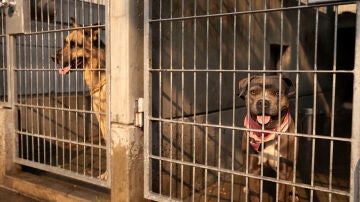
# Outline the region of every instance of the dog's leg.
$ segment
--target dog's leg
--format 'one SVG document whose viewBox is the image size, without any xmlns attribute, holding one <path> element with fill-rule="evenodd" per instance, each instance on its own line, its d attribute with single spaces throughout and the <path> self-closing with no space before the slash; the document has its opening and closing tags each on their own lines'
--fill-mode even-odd
<svg viewBox="0 0 360 202">
<path fill-rule="evenodd" d="M 106 115 L 99 113 L 105 113 L 106 109 L 106 95 L 104 91 L 100 91 L 92 94 L 92 104 L 94 112 L 96 112 L 96 117 L 98 121 L 100 129 L 101 134 L 103 138 L 105 141 L 106 143 Z"/>
<path fill-rule="evenodd" d="M 280 202 L 293 201 L 292 198 L 293 200 L 292 191 L 293 193 L 292 186 L 291 186 L 280 183 L 279 186 L 278 198 Z M 280 172 L 279 177 L 281 180 L 292 181 L 293 175 L 293 168 L 285 163 L 280 163 Z M 299 197 L 295 195 L 294 201 L 299 201 Z"/>
<path fill-rule="evenodd" d="M 258 164 L 258 158 L 255 156 L 250 156 L 246 151 L 249 146 L 247 137 L 246 133 L 244 133 L 242 139 L 242 146 L 243 164 L 243 168 L 246 169 L 246 163 L 248 159 L 249 161 L 249 166 L 248 171 L 250 174 L 254 174 L 258 175 L 260 172 L 260 167 Z M 248 195 L 248 201 L 255 202 L 259 201 L 260 191 L 260 180 L 252 178 L 249 178 L 248 185 L 248 191 L 244 186 L 243 192 Z"/>
<path fill-rule="evenodd" d="M 107 144 L 106 142 L 107 138 L 106 127 L 106 115 L 99 113 L 103 113 L 106 112 L 106 94 L 104 86 L 99 92 L 96 92 L 92 94 L 92 103 L 93 109 L 96 113 L 96 117 L 98 121 L 100 129 L 101 134 L 104 140 L 105 140 L 105 144 Z M 108 177 L 108 171 L 106 170 L 105 172 L 98 176 L 99 179 L 106 180 Z"/>
<path fill-rule="evenodd" d="M 257 202 L 260 201 L 260 181 L 259 179 L 249 178 L 249 186 L 248 184 L 249 189 L 248 193 L 249 197 L 249 201 L 253 202 Z M 252 174 L 259 175 L 260 173 L 261 168 L 258 163 L 259 161 L 258 157 L 252 156 L 250 156 L 249 159 L 249 173 Z"/>
</svg>

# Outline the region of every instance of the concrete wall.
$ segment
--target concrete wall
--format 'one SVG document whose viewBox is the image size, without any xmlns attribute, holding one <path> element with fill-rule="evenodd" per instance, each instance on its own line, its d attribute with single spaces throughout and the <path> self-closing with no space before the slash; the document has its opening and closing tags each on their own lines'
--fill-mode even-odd
<svg viewBox="0 0 360 202">
<path fill-rule="evenodd" d="M 143 156 L 143 133 L 141 129 L 134 126 L 135 116 L 135 100 L 144 95 L 143 86 L 143 61 L 143 10 L 144 2 L 140 0 L 125 0 L 123 1 L 111 1 L 108 21 L 107 32 L 109 37 L 107 40 L 108 50 L 111 55 L 107 57 L 107 62 L 110 66 L 109 78 L 111 82 L 110 95 L 110 100 L 111 144 L 111 149 L 110 153 L 111 163 L 111 178 L 112 176 L 111 191 L 112 201 L 145 201 L 143 194 L 143 165 L 144 161 Z"/>
</svg>

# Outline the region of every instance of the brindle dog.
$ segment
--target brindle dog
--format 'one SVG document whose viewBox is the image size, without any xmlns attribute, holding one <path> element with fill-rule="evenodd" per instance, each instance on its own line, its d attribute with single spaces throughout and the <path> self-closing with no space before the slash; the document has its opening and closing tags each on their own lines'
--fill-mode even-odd
<svg viewBox="0 0 360 202">
<path fill-rule="evenodd" d="M 289 110 L 289 97 L 295 93 L 292 82 L 289 78 L 274 76 L 266 76 L 264 80 L 262 76 L 255 76 L 241 80 L 239 84 L 240 95 L 244 100 L 248 110 L 248 113 L 244 121 L 244 127 L 250 129 L 243 134 L 242 145 L 243 161 L 245 165 L 248 159 L 248 169 L 250 174 L 260 175 L 261 171 L 261 164 L 266 168 L 270 168 L 276 171 L 279 169 L 279 180 L 286 180 L 291 182 L 293 177 L 293 171 L 294 155 L 298 152 L 294 150 L 295 137 L 290 135 L 280 134 L 287 132 L 294 133 L 294 125 Z M 259 201 L 260 191 L 260 180 L 253 178 L 249 178 L 249 188 L 250 202 Z M 279 201 L 292 201 L 292 188 L 279 182 L 279 188 L 278 197 Z M 299 198 L 295 196 L 295 202 Z M 247 153 L 247 146 L 249 149 L 249 153 Z"/>
<path fill-rule="evenodd" d="M 105 45 L 100 39 L 100 28 L 94 28 L 78 29 L 71 31 L 64 41 L 63 48 L 56 51 L 56 55 L 51 58 L 63 67 L 59 71 L 59 75 L 64 75 L 76 69 L 84 69 L 84 79 L 87 86 L 89 88 L 92 99 L 92 105 L 93 109 L 96 113 L 96 117 L 98 121 L 103 139 L 106 141 L 107 136 L 106 127 L 106 116 L 103 114 L 106 110 L 106 85 L 105 62 Z M 70 22 L 74 28 L 78 28 L 80 26 L 71 18 Z M 101 179 L 107 179 L 107 171 L 100 176 Z"/>
</svg>

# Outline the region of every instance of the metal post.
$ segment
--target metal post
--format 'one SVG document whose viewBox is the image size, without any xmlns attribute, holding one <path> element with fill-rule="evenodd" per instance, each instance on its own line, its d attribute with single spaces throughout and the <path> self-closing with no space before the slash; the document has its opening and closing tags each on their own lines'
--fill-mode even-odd
<svg viewBox="0 0 360 202">
<path fill-rule="evenodd" d="M 351 140 L 352 144 L 351 149 L 351 165 L 350 178 L 351 176 L 350 183 L 350 201 L 355 201 L 353 202 L 359 201 L 358 191 L 358 187 L 355 186 L 359 180 L 358 174 L 356 174 L 357 170 L 357 163 L 360 158 L 360 124 L 358 123 L 360 119 L 360 2 L 355 3 L 357 7 L 356 22 L 356 30 L 355 53 L 354 77 L 353 107 L 352 118 L 352 133 Z"/>
<path fill-rule="evenodd" d="M 151 128 L 149 118 L 149 113 L 151 109 L 151 105 L 149 104 L 151 96 L 151 87 L 149 71 L 150 55 L 150 35 L 150 27 L 149 23 L 150 15 L 150 0 L 145 0 L 144 3 L 144 195 L 147 199 L 150 195 L 150 190 L 152 190 L 151 183 L 151 174 L 150 170 L 151 166 L 149 158 L 150 150 L 150 144 L 151 140 L 150 135 Z"/>
<path fill-rule="evenodd" d="M 8 102 L 4 103 L 4 107 L 8 108 L 12 108 L 12 113 L 13 117 L 9 118 L 13 120 L 14 121 L 9 123 L 12 123 L 15 127 L 19 124 L 17 122 L 18 118 L 17 115 L 18 117 L 17 111 L 14 105 L 17 100 L 16 82 L 16 78 L 14 68 L 16 64 L 16 36 L 7 34 L 6 36 L 7 64 L 7 89 Z M 8 148 L 11 148 L 11 154 L 8 154 L 8 156 L 12 156 L 12 164 L 19 153 L 19 148 L 15 145 L 18 145 L 18 140 L 17 136 L 13 133 L 14 134 L 8 134 L 7 136 L 7 140 L 10 141 L 6 143 Z M 8 167 L 8 164 L 7 166 L 4 167 Z"/>
</svg>

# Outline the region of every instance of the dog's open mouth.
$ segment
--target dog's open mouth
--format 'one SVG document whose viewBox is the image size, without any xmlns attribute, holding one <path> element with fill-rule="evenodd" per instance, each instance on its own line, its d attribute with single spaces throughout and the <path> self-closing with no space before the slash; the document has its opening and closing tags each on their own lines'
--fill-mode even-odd
<svg viewBox="0 0 360 202">
<path fill-rule="evenodd" d="M 273 124 L 277 125 L 276 124 L 279 119 L 279 118 L 281 119 L 285 116 L 287 112 L 287 109 L 285 109 L 281 111 L 281 118 L 279 116 L 278 114 L 274 115 L 266 114 L 253 114 L 251 115 L 252 119 L 258 123 L 260 125 L 264 125 L 266 129 L 266 127 L 271 127 L 275 125 Z"/>
<path fill-rule="evenodd" d="M 59 73 L 60 75 L 64 75 L 68 73 L 69 73 L 70 69 L 81 66 L 83 63 L 83 58 L 77 58 L 76 60 L 72 60 L 71 63 L 65 63 L 65 64 L 60 70 L 59 68 Z"/>
<path fill-rule="evenodd" d="M 259 124 L 263 124 L 266 125 L 266 124 L 270 123 L 271 120 L 271 116 L 266 115 L 262 116 L 263 115 L 258 115 L 257 114 L 256 119 Z"/>
</svg>

